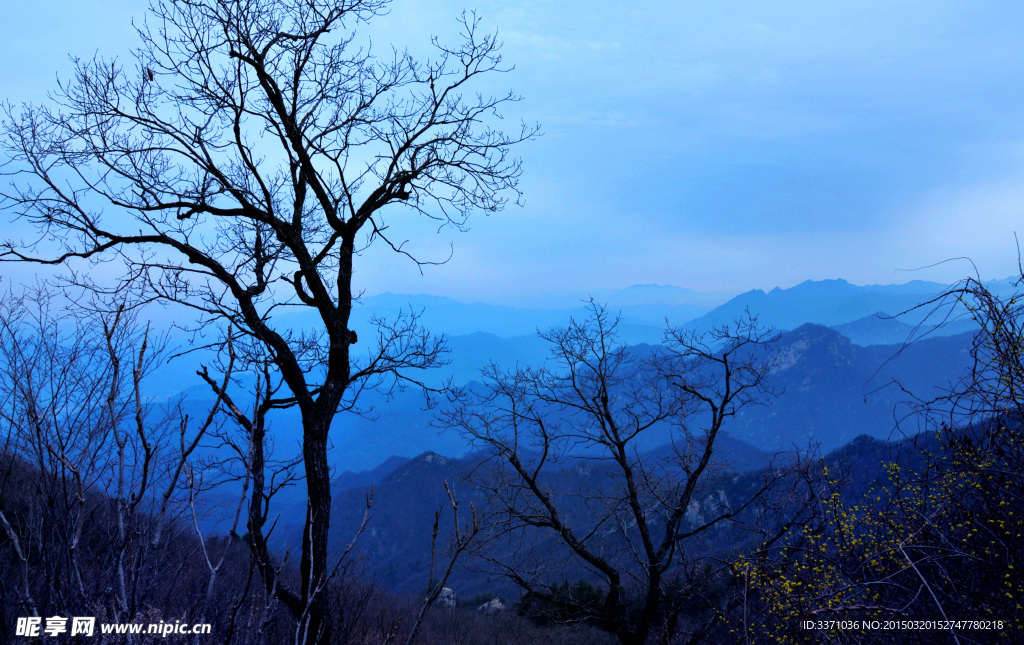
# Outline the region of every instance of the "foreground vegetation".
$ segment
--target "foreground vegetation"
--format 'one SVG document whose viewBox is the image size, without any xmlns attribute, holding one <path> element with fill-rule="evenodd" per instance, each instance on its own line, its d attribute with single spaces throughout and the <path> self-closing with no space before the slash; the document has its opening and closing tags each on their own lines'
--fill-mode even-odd
<svg viewBox="0 0 1024 645">
<path fill-rule="evenodd" d="M 890 643 L 895 632 L 903 642 L 1004 642 L 1022 632 L 1020 557 L 1024 545 L 1020 384 L 1024 383 L 1024 364 L 1018 358 L 1021 318 L 1015 300 L 1001 302 L 971 281 L 963 291 L 982 330 L 974 346 L 975 370 L 944 398 L 921 403 L 921 418 L 935 424 L 932 430 L 889 444 L 864 438 L 823 459 L 804 461 L 802 468 L 736 477 L 722 471 L 697 491 L 731 491 L 725 482 L 758 492 L 747 507 L 716 516 L 688 517 L 678 524 L 677 556 L 659 571 L 655 604 L 651 603 L 650 580 L 627 572 L 636 523 L 601 533 L 593 529 L 617 520 L 588 514 L 616 499 L 615 479 L 573 507 L 565 490 L 548 499 L 587 534 L 577 554 L 592 551 L 627 574 L 613 590 L 607 577 L 584 566 L 543 569 L 544 559 L 560 558 L 551 522 L 508 524 L 530 507 L 512 507 L 481 482 L 502 473 L 499 461 L 514 453 L 495 450 L 496 466 L 474 469 L 475 481 L 460 482 L 464 496 L 476 500 L 471 513 L 463 499 L 459 534 L 435 530 L 436 575 L 422 596 L 397 596 L 373 582 L 373 565 L 356 548 L 334 554 L 329 589 L 332 640 L 339 643 L 658 642 Z M 239 520 L 253 472 L 200 447 L 208 441 L 253 451 L 242 426 L 232 423 L 223 398 L 202 419 L 192 420 L 179 409 L 147 407 L 139 394 L 155 343 L 123 313 L 107 318 L 84 315 L 75 326 L 57 324 L 51 300 L 40 295 L 6 299 L 3 311 L 3 448 L 0 475 L 0 633 L 10 642 L 18 616 L 95 616 L 102 622 L 211 622 L 209 642 L 242 643 L 305 642 L 294 618 L 261 578 L 261 552 Z M 461 565 L 503 574 L 523 590 L 489 605 L 489 596 L 457 601 L 441 593 L 449 573 Z M 641 497 L 686 482 L 685 452 L 657 466 L 626 460 L 643 482 L 661 481 Z M 298 585 L 299 569 L 288 551 L 273 552 L 275 581 Z M 237 501 L 206 508 L 204 495 L 223 488 L 240 492 Z M 280 484 L 294 476 L 291 463 L 271 468 Z M 527 548 L 501 550 L 494 545 L 511 534 Z M 213 529 L 206 514 L 229 518 Z M 278 484 L 265 484 L 267 505 Z M 651 533 L 664 530 L 652 514 Z M 461 508 L 453 492 L 452 511 Z"/>
</svg>

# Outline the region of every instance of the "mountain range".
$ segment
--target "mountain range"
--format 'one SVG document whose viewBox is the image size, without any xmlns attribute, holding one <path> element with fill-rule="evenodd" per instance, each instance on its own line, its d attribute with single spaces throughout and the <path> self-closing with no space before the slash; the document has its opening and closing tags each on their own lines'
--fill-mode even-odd
<svg viewBox="0 0 1024 645">
<path fill-rule="evenodd" d="M 825 450 L 835 449 L 861 434 L 883 439 L 918 431 L 905 423 L 897 428 L 901 418 L 910 416 L 915 402 L 932 399 L 947 391 L 969 366 L 972 334 L 929 337 L 908 345 L 858 346 L 832 328 L 809 324 L 782 334 L 770 350 L 779 356 L 767 382 L 776 395 L 742 410 L 728 423 L 728 431 L 736 438 L 766 452 L 818 443 Z M 332 431 L 331 462 L 338 471 L 366 471 L 392 457 L 408 457 L 430 451 L 458 458 L 471 450 L 469 442 L 455 432 L 438 426 L 431 404 L 419 390 L 408 389 L 385 394 L 369 391 L 361 397 L 362 415 L 343 413 L 337 417 Z M 279 410 L 272 422 L 275 445 L 285 451 L 297 451 L 301 435 L 297 410 Z M 669 426 L 651 428 L 639 444 L 650 450 L 670 441 Z M 186 410 L 197 416 L 210 400 L 196 396 L 185 399 Z"/>
<path fill-rule="evenodd" d="M 763 450 L 773 450 L 816 440 L 825 450 L 834 448 L 861 434 L 887 438 L 910 407 L 901 404 L 913 398 L 931 399 L 957 378 L 967 366 L 971 322 L 952 309 L 946 311 L 944 326 L 934 327 L 939 319 L 892 317 L 874 312 L 902 312 L 942 294 L 949 286 L 927 282 L 860 287 L 841 280 L 802 283 L 792 288 L 747 292 L 685 323 L 696 332 L 724 323 L 748 310 L 783 332 L 776 347 L 783 360 L 770 379 L 779 396 L 763 405 L 745 410 L 735 419 L 729 432 Z M 403 306 L 424 307 L 424 322 L 448 336 L 450 364 L 425 379 L 434 386 L 448 379 L 459 385 L 479 379 L 479 369 L 493 361 L 506 368 L 542 364 L 549 347 L 536 333 L 518 335 L 529 327 L 564 325 L 572 315 L 584 315 L 585 309 L 541 310 L 458 303 L 444 298 L 384 295 L 364 298 L 362 316 L 393 313 Z M 331 461 L 337 470 L 365 471 L 393 456 L 410 457 L 429 450 L 456 457 L 470 450 L 463 438 L 435 426 L 428 402 L 419 391 L 409 389 L 387 393 L 365 392 L 361 401 L 364 415 L 339 414 L 332 432 Z M 698 307 L 698 298 L 684 289 L 642 285 L 610 294 L 609 302 L 622 302 L 622 325 L 631 321 L 635 329 L 652 326 L 656 311 L 671 311 L 671 307 Z M 196 383 L 193 363 L 188 355 L 154 375 L 157 390 L 171 391 L 185 383 Z M 283 410 L 272 420 L 276 447 L 291 452 L 299 443 L 299 421 L 296 410 Z M 194 385 L 185 399 L 185 408 L 197 412 L 211 401 L 206 385 Z M 667 438 L 654 432 L 645 446 L 652 449 Z M 997 291 L 1011 288 L 1009 280 L 991 284 Z M 632 344 L 636 339 L 627 332 L 623 340 Z"/>
</svg>

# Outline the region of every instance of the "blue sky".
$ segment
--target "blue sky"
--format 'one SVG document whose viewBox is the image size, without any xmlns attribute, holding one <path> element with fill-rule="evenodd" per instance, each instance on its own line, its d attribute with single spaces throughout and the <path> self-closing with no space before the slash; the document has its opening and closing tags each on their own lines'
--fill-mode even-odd
<svg viewBox="0 0 1024 645">
<path fill-rule="evenodd" d="M 912 279 L 955 280 L 971 268 L 963 261 L 909 274 L 902 271 L 968 255 L 987 279 L 1011 275 L 1017 263 L 1013 234 L 1024 219 L 1024 10 L 1017 2 L 599 2 L 395 0 L 390 13 L 371 26 L 375 47 L 393 42 L 426 53 L 431 33 L 452 40 L 461 8 L 477 8 L 487 27 L 499 29 L 513 73 L 492 79 L 492 90 L 513 89 L 525 99 L 504 113 L 512 121 L 540 122 L 545 136 L 523 147 L 525 207 L 471 220 L 467 234 L 424 226 L 408 231 L 416 250 L 443 259 L 454 244 L 453 260 L 420 275 L 412 265 L 380 252 L 369 252 L 358 269 L 359 284 L 369 292 L 429 293 L 499 303 L 527 303 L 549 293 L 584 294 L 589 290 L 655 282 L 726 293 L 796 284 L 806 279 L 843 278 L 859 284 L 903 282 Z M 124 55 L 135 43 L 129 24 L 141 3 L 115 0 L 75 3 L 10 0 L 0 32 L 0 95 L 14 102 L 43 100 L 70 53 Z"/>
</svg>

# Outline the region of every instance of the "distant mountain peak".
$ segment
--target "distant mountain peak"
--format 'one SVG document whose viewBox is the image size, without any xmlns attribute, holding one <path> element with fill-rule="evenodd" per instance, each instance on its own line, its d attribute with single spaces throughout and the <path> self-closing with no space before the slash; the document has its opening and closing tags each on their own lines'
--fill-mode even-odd
<svg viewBox="0 0 1024 645">
<path fill-rule="evenodd" d="M 819 365 L 851 364 L 852 342 L 835 330 L 818 324 L 807 323 L 794 330 L 784 333 L 779 341 L 777 359 L 772 371 L 777 374 L 801 365 L 807 361 Z"/>
<path fill-rule="evenodd" d="M 851 341 L 836 330 L 826 326 L 814 323 L 805 323 L 794 330 L 784 333 L 780 340 L 780 344 L 784 345 L 802 341 L 815 345 L 823 343 L 834 343 L 840 346 L 848 346 L 852 345 Z"/>
<path fill-rule="evenodd" d="M 757 289 L 739 295 L 705 315 L 687 324 L 689 328 L 708 329 L 742 319 L 746 310 L 759 317 L 761 323 L 780 329 L 794 329 L 807 322 L 831 326 L 846 324 L 883 311 L 910 312 L 900 317 L 902 322 L 912 325 L 917 324 L 926 313 L 915 308 L 948 288 L 940 284 L 920 281 L 898 285 L 857 286 L 842 278 L 821 280 L 807 280 L 789 288 L 776 287 L 767 293 Z"/>
<path fill-rule="evenodd" d="M 839 333 L 827 326 L 817 323 L 809 322 L 801 325 L 789 333 L 793 334 L 816 335 L 823 336 L 840 335 Z"/>
<path fill-rule="evenodd" d="M 846 280 L 842 278 L 834 278 L 830 279 L 824 279 L 818 280 L 808 279 L 796 286 L 815 285 L 828 285 L 841 286 L 845 285 L 854 286 Z"/>
</svg>

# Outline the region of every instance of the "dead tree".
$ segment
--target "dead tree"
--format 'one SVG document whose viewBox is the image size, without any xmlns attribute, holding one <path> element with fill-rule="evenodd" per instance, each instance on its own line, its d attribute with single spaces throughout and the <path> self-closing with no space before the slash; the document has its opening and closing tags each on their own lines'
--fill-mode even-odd
<svg viewBox="0 0 1024 645">
<path fill-rule="evenodd" d="M 477 481 L 489 491 L 491 538 L 483 554 L 494 567 L 563 619 L 594 622 L 626 643 L 643 643 L 671 610 L 672 590 L 694 567 L 686 548 L 750 508 L 785 472 L 774 469 L 739 498 L 725 499 L 708 487 L 725 464 L 718 450 L 722 429 L 737 411 L 770 393 L 766 383 L 773 357 L 764 347 L 773 337 L 750 319 L 704 336 L 670 329 L 663 349 L 628 348 L 616 338 L 616 320 L 602 307 L 592 304 L 587 318 L 541 335 L 552 347 L 547 367 L 504 371 L 494 366 L 485 371 L 485 386 L 462 390 L 442 416 L 442 424 L 458 429 L 493 456 L 477 473 Z M 589 477 L 579 490 L 566 490 L 567 472 Z M 648 436 L 657 432 L 672 448 L 652 453 Z M 575 571 L 580 583 L 566 583 L 568 571 Z"/>
<path fill-rule="evenodd" d="M 332 419 L 366 383 L 400 377 L 405 369 L 436 365 L 443 344 L 420 331 L 413 318 L 383 326 L 378 334 L 359 332 L 371 345 L 364 360 L 357 359 L 351 322 L 355 258 L 372 243 L 382 244 L 422 265 L 405 246 L 401 216 L 421 216 L 460 228 L 473 211 L 497 211 L 518 194 L 519 162 L 509 150 L 537 132 L 525 125 L 508 135 L 487 125 L 515 95 L 486 96 L 473 89 L 478 77 L 504 71 L 495 34 L 480 33 L 475 15 L 462 16 L 462 43 L 450 47 L 435 40 L 436 58 L 422 62 L 401 51 L 377 59 L 360 29 L 387 7 L 383 0 L 283 0 L 266 4 L 237 0 L 156 1 L 137 30 L 141 43 L 127 65 L 105 59 L 78 60 L 73 76 L 60 84 L 52 105 L 6 109 L 3 143 L 11 186 L 3 194 L 3 207 L 10 216 L 36 226 L 42 234 L 36 243 L 4 242 L 0 259 L 82 267 L 80 261 L 120 260 L 125 267 L 117 284 L 95 285 L 80 271 L 71 280 L 191 308 L 202 325 L 217 323 L 265 347 L 302 418 L 302 454 L 308 501 L 297 590 L 275 585 L 274 593 L 300 623 L 300 640 L 327 642 L 324 599 L 316 591 L 326 587 L 331 496 L 327 446 Z M 286 305 L 314 312 L 315 331 L 292 332 L 273 316 Z"/>
</svg>

